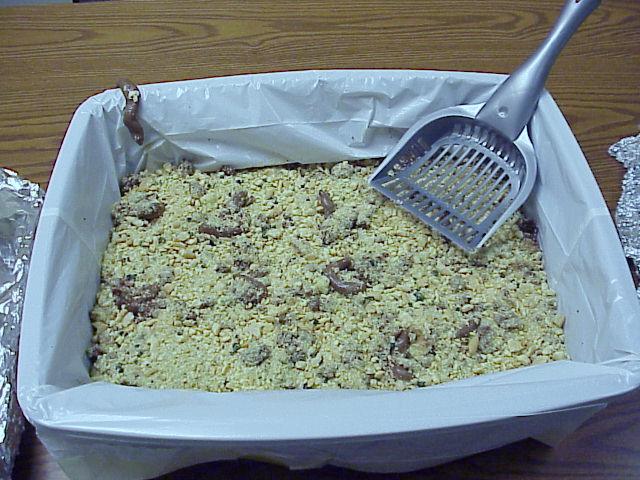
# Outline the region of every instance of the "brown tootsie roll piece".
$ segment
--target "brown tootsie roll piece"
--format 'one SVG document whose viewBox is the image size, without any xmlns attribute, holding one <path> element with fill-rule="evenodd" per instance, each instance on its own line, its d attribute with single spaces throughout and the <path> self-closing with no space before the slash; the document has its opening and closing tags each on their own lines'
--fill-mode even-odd
<svg viewBox="0 0 640 480">
<path fill-rule="evenodd" d="M 124 110 L 124 123 L 132 136 L 133 139 L 137 144 L 142 145 L 144 140 L 144 132 L 142 126 L 139 121 L 137 116 L 140 99 L 141 94 L 136 84 L 127 79 L 118 79 L 117 84 L 125 98 L 126 102 Z"/>
<path fill-rule="evenodd" d="M 146 220 L 150 222 L 159 218 L 162 216 L 166 208 L 164 203 L 160 202 L 151 202 L 147 207 L 138 209 L 136 216 L 141 219 Z"/>
<path fill-rule="evenodd" d="M 318 204 L 322 207 L 323 213 L 325 217 L 329 217 L 336 209 L 336 205 L 332 200 L 328 192 L 320 190 L 318 194 Z"/>
<path fill-rule="evenodd" d="M 243 230 L 241 226 L 225 227 L 217 227 L 212 225 L 206 224 L 201 224 L 198 229 L 199 233 L 202 233 L 214 236 L 220 238 L 220 237 L 227 238 L 237 236 L 243 233 Z"/>
<path fill-rule="evenodd" d="M 257 304 L 266 298 L 268 294 L 268 290 L 266 285 L 260 281 L 250 276 L 241 274 L 237 276 L 243 279 L 249 283 L 253 288 L 253 289 L 246 291 L 242 297 L 242 300 L 247 304 Z"/>
<path fill-rule="evenodd" d="M 349 270 L 353 268 L 353 266 L 352 261 L 350 257 L 343 257 L 343 258 L 337 261 L 331 263 L 327 265 L 327 268 L 338 270 Z"/>
<path fill-rule="evenodd" d="M 463 338 L 468 336 L 474 331 L 478 329 L 479 323 L 473 320 L 468 323 L 460 328 L 456 333 L 455 337 L 458 338 Z"/>
<path fill-rule="evenodd" d="M 411 344 L 410 338 L 406 330 L 400 330 L 395 336 L 395 349 L 400 353 L 406 353 L 408 350 Z"/>
<path fill-rule="evenodd" d="M 534 221 L 531 219 L 523 217 L 518 220 L 517 225 L 521 232 L 523 233 L 524 237 L 536 243 L 537 243 L 538 228 Z"/>
<path fill-rule="evenodd" d="M 135 173 L 125 176 L 121 181 L 120 189 L 122 195 L 123 195 L 131 190 L 135 187 L 139 185 L 141 180 L 140 178 L 140 174 Z"/>
<path fill-rule="evenodd" d="M 352 262 L 349 257 L 345 257 L 342 259 L 331 263 L 326 266 L 323 273 L 328 277 L 330 285 L 334 290 L 345 295 L 354 294 L 363 291 L 366 287 L 365 283 L 344 281 L 338 275 L 338 271 L 349 270 L 352 268 Z"/>
<path fill-rule="evenodd" d="M 391 372 L 393 377 L 399 380 L 408 381 L 412 379 L 413 375 L 408 369 L 401 365 L 397 364 L 391 364 Z"/>
<path fill-rule="evenodd" d="M 250 205 L 255 201 L 254 197 L 250 196 L 247 191 L 242 190 L 233 194 L 231 198 L 231 203 L 236 209 L 240 209 Z"/>
<path fill-rule="evenodd" d="M 146 318 L 152 316 L 153 312 L 159 307 L 158 296 L 161 290 L 159 285 L 155 284 L 135 286 L 134 281 L 126 278 L 116 280 L 111 289 L 115 305 L 119 308 L 123 307 L 137 318 Z"/>
</svg>

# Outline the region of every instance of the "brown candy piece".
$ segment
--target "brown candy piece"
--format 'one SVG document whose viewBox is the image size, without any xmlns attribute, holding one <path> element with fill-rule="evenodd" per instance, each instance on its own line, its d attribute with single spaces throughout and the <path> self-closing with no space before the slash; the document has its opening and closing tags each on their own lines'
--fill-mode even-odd
<svg viewBox="0 0 640 480">
<path fill-rule="evenodd" d="M 120 187 L 121 193 L 123 195 L 131 190 L 140 184 L 140 175 L 135 173 L 126 176 L 122 178 Z"/>
<path fill-rule="evenodd" d="M 399 380 L 408 381 L 412 379 L 413 375 L 409 370 L 402 366 L 397 364 L 392 364 L 391 368 L 391 372 L 393 377 Z"/>
<path fill-rule="evenodd" d="M 537 226 L 533 220 L 524 217 L 518 220 L 517 225 L 525 237 L 537 243 L 537 236 L 538 230 Z"/>
<path fill-rule="evenodd" d="M 332 200 L 329 194 L 325 191 L 320 190 L 318 194 L 318 203 L 322 208 L 325 218 L 330 216 L 336 209 L 336 205 Z"/>
<path fill-rule="evenodd" d="M 345 295 L 354 294 L 362 291 L 366 288 L 365 283 L 344 281 L 338 275 L 338 271 L 345 270 L 350 270 L 352 267 L 352 260 L 348 257 L 344 257 L 343 259 L 329 264 L 324 268 L 324 274 L 328 277 L 330 285 L 334 290 Z"/>
<path fill-rule="evenodd" d="M 249 192 L 242 190 L 233 194 L 231 199 L 231 203 L 238 209 L 243 208 L 254 202 L 254 198 L 247 193 Z"/>
<path fill-rule="evenodd" d="M 142 145 L 144 140 L 144 132 L 137 115 L 141 95 L 139 89 L 135 83 L 127 79 L 118 79 L 117 84 L 125 98 L 126 102 L 124 110 L 124 124 L 129 131 L 133 139 L 137 144 Z"/>
<path fill-rule="evenodd" d="M 266 298 L 268 293 L 268 290 L 265 284 L 258 280 L 250 276 L 241 274 L 237 276 L 243 279 L 249 283 L 253 288 L 248 289 L 242 294 L 241 300 L 246 304 L 256 305 Z"/>
<path fill-rule="evenodd" d="M 458 338 L 463 338 L 469 336 L 469 334 L 478 329 L 479 323 L 473 320 L 468 323 L 460 328 L 456 333 L 455 337 Z"/>
<path fill-rule="evenodd" d="M 208 224 L 201 224 L 198 229 L 199 233 L 203 233 L 217 237 L 228 238 L 236 236 L 242 234 L 243 230 L 241 226 L 225 227 L 225 228 L 213 226 Z"/>
<path fill-rule="evenodd" d="M 395 349 L 400 353 L 406 353 L 408 350 L 411 344 L 409 335 L 405 330 L 401 330 L 396 334 L 395 339 Z"/>
<path fill-rule="evenodd" d="M 155 284 L 135 286 L 134 281 L 127 278 L 117 280 L 111 289 L 115 304 L 118 308 L 123 307 L 137 318 L 142 317 L 150 317 L 158 306 L 158 296 L 160 292 L 160 286 Z"/>
<path fill-rule="evenodd" d="M 143 208 L 139 208 L 136 215 L 138 218 L 149 221 L 152 221 L 162 216 L 165 210 L 165 205 L 161 202 L 151 202 Z"/>
</svg>

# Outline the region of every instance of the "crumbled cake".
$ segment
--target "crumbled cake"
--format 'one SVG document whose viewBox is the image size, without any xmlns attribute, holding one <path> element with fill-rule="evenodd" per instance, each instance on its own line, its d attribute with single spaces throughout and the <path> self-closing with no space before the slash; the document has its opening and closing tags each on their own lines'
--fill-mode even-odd
<svg viewBox="0 0 640 480">
<path fill-rule="evenodd" d="M 366 185 L 374 162 L 345 163 L 241 170 L 226 169 L 209 174 L 194 170 L 190 164 L 166 165 L 156 172 L 143 172 L 123 180 L 123 198 L 113 207 L 114 229 L 103 259 L 100 287 L 91 316 L 94 329 L 91 376 L 94 380 L 156 388 L 191 388 L 217 392 L 255 389 L 338 388 L 401 390 L 567 358 L 563 337 L 563 317 L 557 313 L 555 296 L 548 286 L 532 224 L 518 215 L 503 226 L 479 253 L 464 253 Z"/>
</svg>

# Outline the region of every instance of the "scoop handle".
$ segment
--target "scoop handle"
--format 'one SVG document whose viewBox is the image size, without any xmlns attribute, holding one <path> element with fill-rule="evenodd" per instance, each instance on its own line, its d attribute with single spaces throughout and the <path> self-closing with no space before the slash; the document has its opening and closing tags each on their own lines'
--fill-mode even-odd
<svg viewBox="0 0 640 480">
<path fill-rule="evenodd" d="M 567 0 L 554 26 L 538 49 L 502 83 L 478 113 L 476 118 L 494 128 L 513 141 L 518 137 L 531 118 L 537 106 L 538 101 L 549 73 L 557 57 L 567 42 L 582 23 L 600 4 L 600 0 Z"/>
</svg>

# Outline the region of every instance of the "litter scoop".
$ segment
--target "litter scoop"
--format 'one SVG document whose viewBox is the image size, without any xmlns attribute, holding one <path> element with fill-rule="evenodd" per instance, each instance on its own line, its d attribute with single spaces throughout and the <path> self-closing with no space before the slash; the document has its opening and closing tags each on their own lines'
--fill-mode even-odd
<svg viewBox="0 0 640 480">
<path fill-rule="evenodd" d="M 533 188 L 537 172 L 537 160 L 526 126 L 534 113 L 548 74 L 560 51 L 589 14 L 598 7 L 600 0 L 567 0 L 556 24 L 536 52 L 499 86 L 486 103 L 445 108 L 430 115 L 409 129 L 368 180 L 374 188 L 413 214 L 465 250 L 471 252 L 481 247 L 489 238 L 526 200 Z"/>
</svg>

